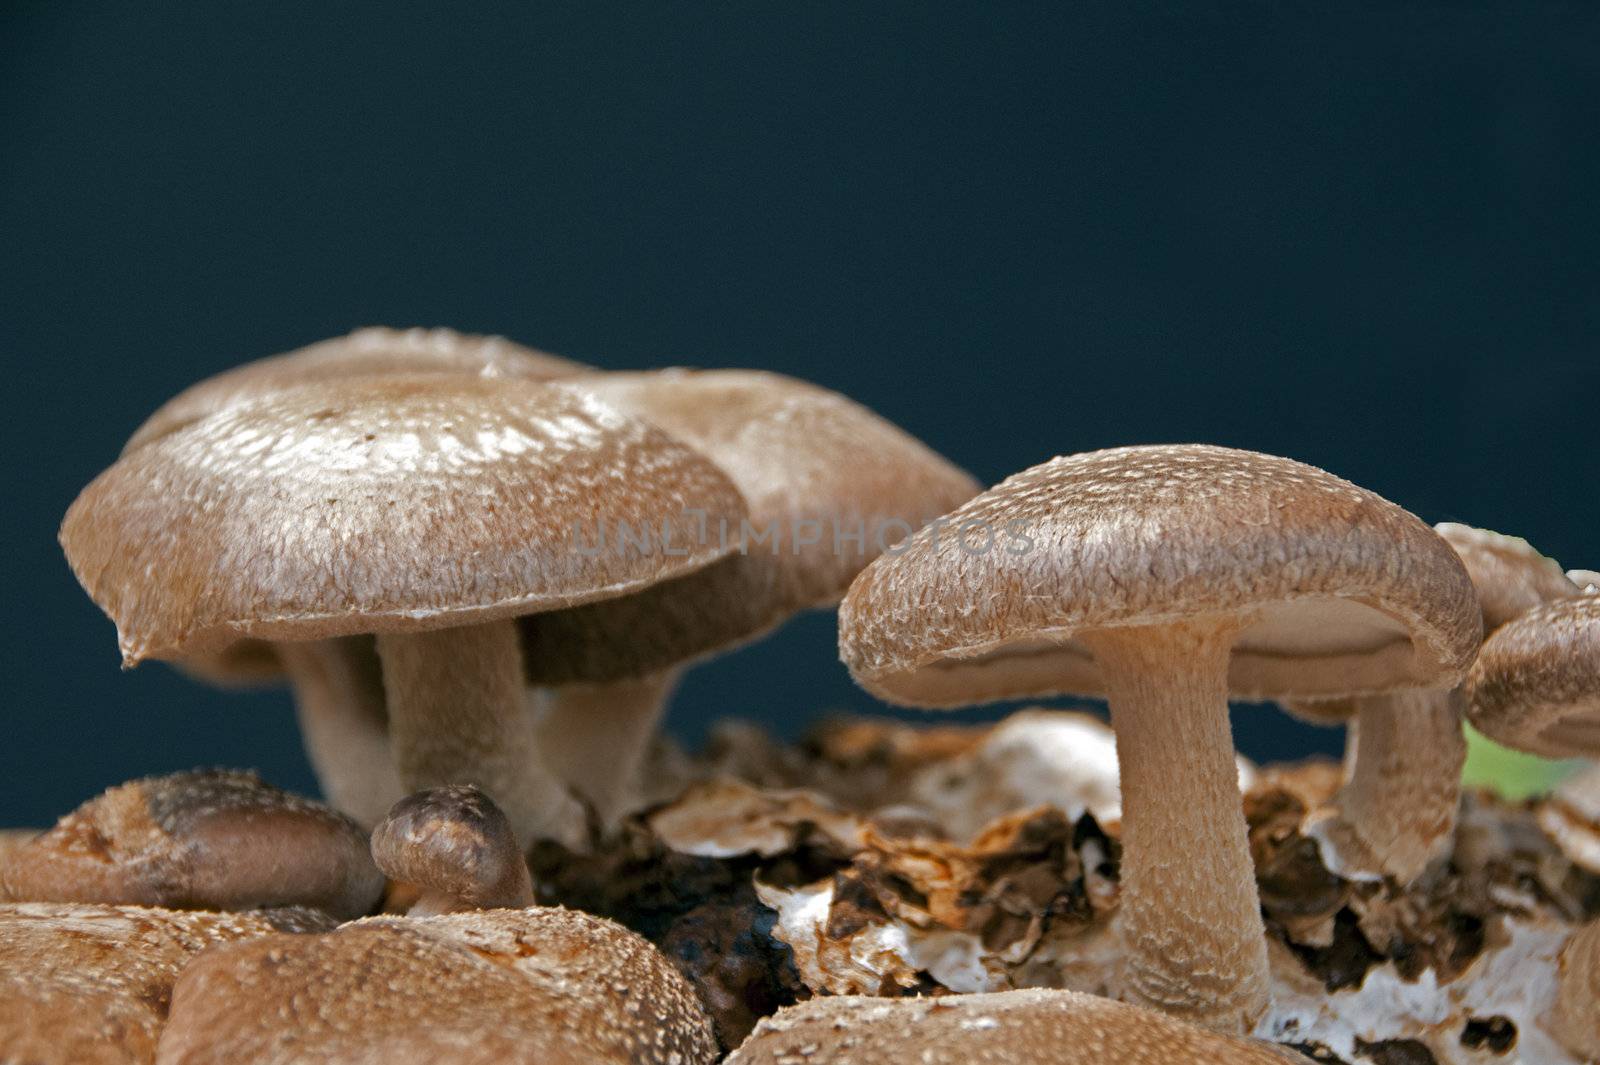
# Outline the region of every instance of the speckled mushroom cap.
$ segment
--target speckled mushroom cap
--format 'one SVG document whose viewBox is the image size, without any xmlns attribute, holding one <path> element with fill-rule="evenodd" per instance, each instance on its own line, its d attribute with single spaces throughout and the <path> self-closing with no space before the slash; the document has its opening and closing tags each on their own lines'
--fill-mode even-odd
<svg viewBox="0 0 1600 1065">
<path fill-rule="evenodd" d="M 382 894 L 383 878 L 371 860 L 366 835 L 352 820 L 324 805 L 266 785 L 252 773 L 217 770 L 202 770 L 142 779 L 110 789 L 61 819 L 54 827 L 17 846 L 0 867 L 0 898 L 18 901 L 103 903 L 228 910 L 292 906 L 316 907 L 342 919 L 370 913 Z"/>
<path fill-rule="evenodd" d="M 747 370 L 671 370 L 586 376 L 570 382 L 618 409 L 657 425 L 711 459 L 729 475 L 748 501 L 750 528 L 772 536 L 704 570 L 631 596 L 524 620 L 531 679 L 548 683 L 618 680 L 645 676 L 756 638 L 800 610 L 836 604 L 857 572 L 889 544 L 976 494 L 980 486 L 970 476 L 920 442 L 856 402 L 822 387 L 777 374 Z M 713 523 L 710 536 L 738 540 L 741 528 L 718 529 Z"/>
<path fill-rule="evenodd" d="M 293 351 L 245 363 L 194 384 L 163 404 L 133 433 L 124 448 L 124 454 L 195 421 L 246 400 L 300 384 L 329 381 L 377 373 L 418 372 L 456 373 L 499 379 L 552 380 L 588 371 L 592 368 L 512 342 L 502 337 L 462 334 L 447 328 L 400 330 L 370 326 Z"/>
<path fill-rule="evenodd" d="M 1228 683 L 1234 695 L 1257 698 L 1346 694 L 1406 687 L 1450 687 L 1468 667 L 1482 635 L 1477 598 L 1461 560 L 1435 532 L 1402 508 L 1326 472 L 1283 458 L 1201 444 L 1115 449 L 1057 458 L 1009 478 L 948 515 L 944 530 L 925 529 L 863 571 L 841 604 L 841 655 L 863 686 L 891 702 L 939 707 L 1050 693 L 1103 694 L 1102 680 L 1075 634 L 1101 628 L 1158 624 L 1198 615 L 1239 616 L 1247 621 L 1235 644 Z"/>
<path fill-rule="evenodd" d="M 1079 992 L 1038 989 L 927 998 L 819 997 L 784 1009 L 761 1022 L 744 1044 L 727 1059 L 727 1065 L 866 1065 L 870 1063 L 913 1062 L 923 1065 L 1172 1065 L 1183 1062 L 1224 1062 L 1230 1065 L 1280 1065 L 1307 1060 L 1288 1049 L 1261 1042 L 1216 1034 L 1155 1012 Z"/>
<path fill-rule="evenodd" d="M 116 623 L 126 664 L 218 648 L 242 637 L 295 640 L 380 631 L 421 631 L 483 622 L 620 595 L 706 565 L 728 550 L 698 537 L 698 512 L 739 521 L 746 511 L 737 490 L 714 465 L 656 429 L 561 386 L 524 381 L 439 375 L 388 375 L 299 386 L 229 408 L 127 454 L 82 491 L 63 521 L 60 539 L 79 581 Z M 596 522 L 653 530 L 650 551 L 612 539 L 605 550 L 594 549 Z"/>
<path fill-rule="evenodd" d="M 561 909 L 480 911 L 425 919 L 371 919 L 344 926 L 332 935 L 302 938 L 280 936 L 207 952 L 180 979 L 157 1059 L 160 1065 L 330 1065 L 349 1062 L 556 1065 L 709 1065 L 718 1054 L 709 1020 L 689 984 L 650 943 L 608 921 Z"/>
<path fill-rule="evenodd" d="M 208 947 L 276 933 L 322 931 L 332 927 L 330 919 L 310 911 L 280 910 L 240 914 L 176 911 L 130 906 L 31 903 L 0 905 L 0 1062 L 34 1065 L 124 1065 L 152 1062 L 174 982 L 190 959 Z"/>
<path fill-rule="evenodd" d="M 1600 596 L 1584 595 L 1538 606 L 1498 629 L 1485 644 L 1467 680 L 1468 720 L 1485 735 L 1507 746 L 1548 757 L 1600 757 Z"/>
</svg>

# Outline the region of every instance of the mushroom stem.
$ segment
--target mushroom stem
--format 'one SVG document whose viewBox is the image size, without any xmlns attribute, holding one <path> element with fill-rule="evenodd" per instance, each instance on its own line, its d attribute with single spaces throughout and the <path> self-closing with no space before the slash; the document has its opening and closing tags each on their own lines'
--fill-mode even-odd
<svg viewBox="0 0 1600 1065">
<path fill-rule="evenodd" d="M 1592 921 L 1576 931 L 1568 941 L 1561 954 L 1559 980 L 1554 1003 L 1544 1020 L 1544 1026 L 1562 1045 L 1579 1057 L 1595 1054 L 1600 1046 L 1600 921 Z"/>
<path fill-rule="evenodd" d="M 368 641 L 358 636 L 278 644 L 274 650 L 290 678 L 303 742 L 326 801 L 370 829 L 405 792 L 396 769 L 388 735 L 381 667 Z"/>
<path fill-rule="evenodd" d="M 1128 949 L 1126 993 L 1132 1000 L 1219 1031 L 1246 1032 L 1268 1003 L 1268 968 L 1266 944 L 1232 744 L 1227 702 L 1229 657 L 1239 622 L 1222 618 L 1164 625 L 1104 629 L 1081 635 L 1098 662 L 1117 738 L 1123 809 L 1120 921 Z"/>
<path fill-rule="evenodd" d="M 539 693 L 538 735 L 540 748 L 551 765 L 560 766 L 564 780 L 592 805 L 601 823 L 610 826 L 641 804 L 641 772 L 650 742 L 680 671 L 673 669 L 638 679 L 602 684 L 571 684 L 544 690 Z"/>
<path fill-rule="evenodd" d="M 476 784 L 504 809 L 521 846 L 541 837 L 575 844 L 584 824 L 582 808 L 540 758 L 532 725 L 523 711 L 523 676 L 520 643 L 515 623 L 510 620 L 420 632 L 379 634 L 377 640 L 396 762 L 404 785 L 413 790 L 449 784 Z"/>
<path fill-rule="evenodd" d="M 1431 862 L 1448 851 L 1453 838 L 1460 793 L 1460 777 L 1467 751 L 1461 724 L 1465 697 L 1457 691 L 1413 690 L 1360 699 L 1345 762 L 1350 777 L 1333 803 L 1306 826 L 1323 847 L 1335 872 L 1391 876 L 1401 885 L 1412 883 Z"/>
</svg>

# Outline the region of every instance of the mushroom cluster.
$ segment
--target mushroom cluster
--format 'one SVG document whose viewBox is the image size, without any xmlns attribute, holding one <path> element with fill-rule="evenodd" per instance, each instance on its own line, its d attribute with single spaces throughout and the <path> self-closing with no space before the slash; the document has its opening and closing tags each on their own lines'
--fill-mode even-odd
<svg viewBox="0 0 1600 1065">
<path fill-rule="evenodd" d="M 66 512 L 59 539 L 80 584 L 115 624 L 125 666 L 158 659 L 218 686 L 287 681 L 325 803 L 281 793 L 247 771 L 199 770 L 114 786 L 40 833 L 0 833 L 0 1061 L 633 1063 L 945 1061 L 1050 1062 L 1600 1060 L 1600 813 L 1594 771 L 1529 807 L 1460 789 L 1464 726 L 1541 757 L 1600 759 L 1600 580 L 1495 532 L 1424 521 L 1370 491 L 1291 459 L 1207 445 L 1138 446 L 1055 457 L 984 490 L 970 475 L 861 405 L 817 385 L 753 369 L 603 372 L 503 340 L 442 330 L 365 329 L 202 380 L 155 411 Z M 838 607 L 840 659 L 862 688 L 890 703 L 932 709 L 1060 695 L 1104 699 L 1110 719 L 1030 709 L 991 729 L 920 729 L 849 721 L 792 746 L 728 725 L 701 755 L 677 753 L 657 730 L 682 671 L 763 637 L 800 611 Z M 1278 701 L 1294 714 L 1350 725 L 1345 765 L 1249 766 L 1235 752 L 1228 700 Z"/>
</svg>

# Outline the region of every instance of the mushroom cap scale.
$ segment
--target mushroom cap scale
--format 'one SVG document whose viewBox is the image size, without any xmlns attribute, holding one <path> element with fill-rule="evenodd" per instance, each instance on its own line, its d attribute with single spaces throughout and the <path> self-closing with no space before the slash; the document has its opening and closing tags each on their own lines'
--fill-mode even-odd
<svg viewBox="0 0 1600 1065">
<path fill-rule="evenodd" d="M 497 379 L 553 380 L 589 371 L 587 366 L 514 343 L 502 337 L 462 334 L 450 329 L 367 327 L 290 352 L 245 363 L 196 383 L 166 402 L 137 428 L 124 447 L 124 454 L 190 423 L 245 400 L 298 384 L 329 381 L 374 373 L 416 372 L 465 374 Z"/>
<path fill-rule="evenodd" d="M 1437 534 L 1409 512 L 1329 473 L 1286 459 L 1201 444 L 1114 449 L 1058 458 L 1015 475 L 948 515 L 944 533 L 926 528 L 861 573 L 843 602 L 840 615 L 840 653 L 860 683 L 892 703 L 942 707 L 1043 694 L 1104 695 L 1103 681 L 1079 633 L 1177 622 L 1194 617 L 1236 617 L 1245 624 L 1234 645 L 1229 678 L 1232 695 L 1255 698 L 1351 694 L 1407 687 L 1451 687 L 1466 670 L 1482 637 L 1477 598 L 1462 562 Z M 992 531 L 995 540 L 986 551 L 948 532 L 965 526 Z"/>
<path fill-rule="evenodd" d="M 568 382 L 623 412 L 655 424 L 713 461 L 728 474 L 748 502 L 751 539 L 731 556 L 693 574 L 626 596 L 566 611 L 530 616 L 522 621 L 531 679 L 541 684 L 641 678 L 756 639 L 800 610 L 835 605 L 854 577 L 882 548 L 975 495 L 980 486 L 973 478 L 911 436 L 847 397 L 804 381 L 760 370 L 673 370 L 600 374 Z M 712 535 L 738 541 L 743 531 L 737 524 Z"/>
<path fill-rule="evenodd" d="M 230 407 L 128 453 L 87 487 L 65 515 L 60 539 L 80 583 L 117 624 L 126 663 L 219 649 L 242 637 L 293 640 L 372 632 L 424 631 L 483 622 L 624 594 L 708 564 L 730 549 L 699 536 L 699 514 L 738 521 L 746 513 L 739 493 L 713 465 L 659 431 L 575 391 L 535 382 L 438 375 L 385 375 L 298 386 Z M 614 539 L 601 548 L 598 534 L 625 525 L 646 535 L 646 548 Z"/>
<path fill-rule="evenodd" d="M 171 1016 L 157 1059 L 158 1065 L 204 1065 L 248 1061 L 260 1065 L 350 1062 L 419 1063 L 524 1063 L 540 1065 L 710 1065 L 717 1054 L 709 1020 L 689 984 L 651 944 L 611 922 L 563 909 L 535 908 L 476 912 L 424 918 L 375 918 L 346 925 L 330 935 L 298 939 L 280 936 L 209 952 L 187 970 L 174 992 Z"/>
<path fill-rule="evenodd" d="M 212 946 L 280 932 L 325 931 L 333 925 L 326 917 L 310 911 L 278 910 L 240 914 L 165 910 L 135 906 L 26 903 L 0 905 L 0 1061 L 48 1065 L 117 1065 L 153 1061 L 173 983 L 193 956 Z"/>
<path fill-rule="evenodd" d="M 1507 746 L 1552 758 L 1600 756 L 1600 596 L 1583 595 L 1538 606 L 1500 628 L 1484 644 L 1467 680 L 1468 718 L 1482 733 Z"/>
<path fill-rule="evenodd" d="M 1075 991 L 1035 989 L 932 998 L 818 997 L 784 1009 L 761 1022 L 744 1044 L 727 1059 L 727 1065 L 782 1065 L 802 1061 L 809 1065 L 854 1065 L 871 1062 L 918 1062 L 922 1065 L 1165 1065 L 1180 1062 L 1226 1062 L 1232 1065 L 1283 1065 L 1307 1060 L 1285 1047 L 1217 1034 L 1142 1008 Z"/>
</svg>

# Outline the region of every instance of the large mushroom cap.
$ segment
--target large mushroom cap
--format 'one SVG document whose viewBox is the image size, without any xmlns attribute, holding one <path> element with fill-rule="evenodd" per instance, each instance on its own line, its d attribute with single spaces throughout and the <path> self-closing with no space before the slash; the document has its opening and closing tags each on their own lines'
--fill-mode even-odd
<svg viewBox="0 0 1600 1065">
<path fill-rule="evenodd" d="M 173 985 L 189 960 L 208 947 L 276 933 L 322 931 L 332 926 L 324 916 L 307 911 L 281 910 L 242 914 L 173 911 L 132 906 L 30 903 L 0 906 L 0 1062 L 34 1065 L 126 1065 L 153 1061 Z"/>
<path fill-rule="evenodd" d="M 163 404 L 133 433 L 124 448 L 124 454 L 188 424 L 253 397 L 306 383 L 324 382 L 374 373 L 411 372 L 459 373 L 490 378 L 551 380 L 589 371 L 587 366 L 511 342 L 503 337 L 462 334 L 447 328 L 400 330 L 370 326 L 293 351 L 245 363 L 194 384 Z"/>
<path fill-rule="evenodd" d="M 921 1065 L 1165 1065 L 1192 1062 L 1225 1062 L 1229 1065 L 1283 1065 L 1306 1060 L 1284 1047 L 1213 1033 L 1147 1010 L 1079 992 L 1037 989 L 933 998 L 893 999 L 846 996 L 816 998 L 785 1009 L 761 1022 L 746 1042 L 727 1060 L 727 1065 L 864 1065 L 875 1062 L 915 1062 Z"/>
<path fill-rule="evenodd" d="M 570 382 L 617 409 L 655 424 L 718 464 L 748 500 L 750 538 L 739 553 L 694 574 L 624 598 L 524 620 L 531 678 L 548 684 L 640 678 L 758 637 L 799 610 L 835 604 L 858 572 L 885 547 L 974 495 L 980 487 L 970 476 L 909 435 L 854 401 L 822 387 L 777 374 L 746 370 L 672 370 L 587 376 Z M 739 541 L 743 530 L 737 525 L 709 532 L 715 539 Z"/>
<path fill-rule="evenodd" d="M 745 510 L 739 493 L 711 463 L 653 428 L 576 391 L 527 381 L 438 375 L 387 375 L 302 385 L 231 407 L 131 451 L 89 485 L 68 510 L 60 541 L 81 584 L 116 623 L 127 663 L 223 647 L 240 637 L 313 639 L 364 632 L 426 631 L 500 619 L 621 594 L 706 565 L 728 549 L 698 536 L 698 514 L 739 521 Z M 614 540 L 597 550 L 595 523 L 648 531 L 648 549 Z"/>
<path fill-rule="evenodd" d="M 229 910 L 292 906 L 313 906 L 342 919 L 370 913 L 382 893 L 383 881 L 369 854 L 366 835 L 353 821 L 323 805 L 268 786 L 250 772 L 199 770 L 137 780 L 102 793 L 14 850 L 0 869 L 0 896 L 20 901 L 105 903 Z"/>
<path fill-rule="evenodd" d="M 1600 596 L 1584 595 L 1539 606 L 1501 627 L 1485 643 L 1467 681 L 1470 720 L 1482 733 L 1507 746 L 1548 757 L 1600 757 Z"/>
<path fill-rule="evenodd" d="M 1524 539 L 1456 523 L 1441 523 L 1434 528 L 1461 557 L 1478 593 L 1486 634 L 1541 603 L 1579 595 L 1581 590 L 1561 569 L 1557 562 L 1541 554 Z"/>
<path fill-rule="evenodd" d="M 331 935 L 295 938 L 279 936 L 210 952 L 188 968 L 178 985 L 157 1060 L 161 1065 L 302 1065 L 313 1062 L 478 1065 L 710 1065 L 717 1054 L 709 1020 L 687 981 L 647 941 L 607 921 L 562 909 L 488 911 L 418 919 L 373 919 L 346 925 Z"/>
<path fill-rule="evenodd" d="M 1123 448 L 1058 458 L 1014 476 L 951 513 L 943 529 L 925 529 L 859 576 L 840 609 L 840 645 L 844 659 L 865 687 L 894 702 L 937 707 L 1048 693 L 1103 694 L 1103 682 L 1078 633 L 1212 616 L 1240 617 L 1247 623 L 1235 642 L 1228 682 L 1234 694 L 1247 697 L 1334 695 L 1406 687 L 1448 687 L 1466 670 L 1482 636 L 1477 599 L 1461 560 L 1435 532 L 1404 509 L 1324 471 L 1283 458 L 1204 445 Z"/>
</svg>

